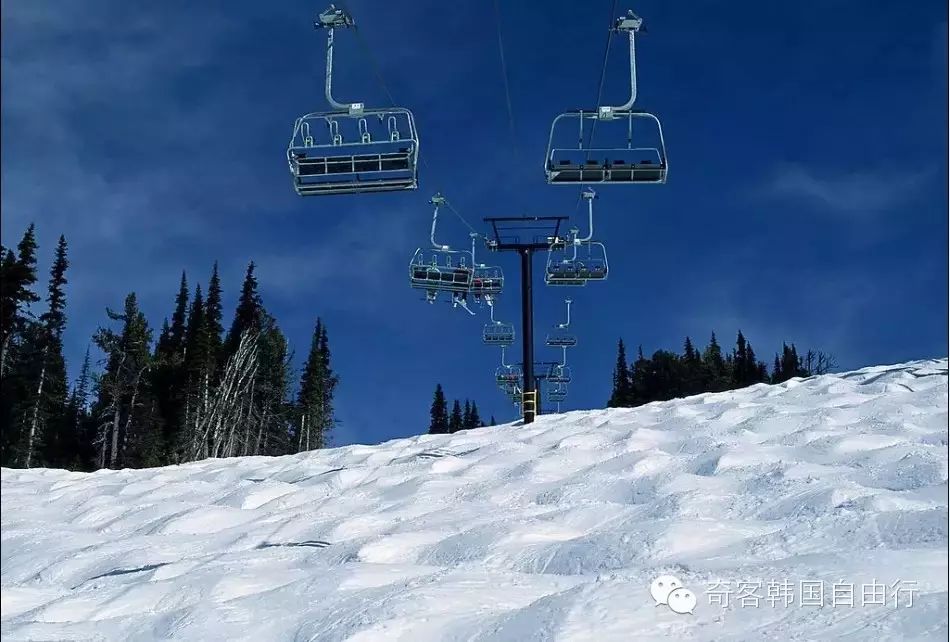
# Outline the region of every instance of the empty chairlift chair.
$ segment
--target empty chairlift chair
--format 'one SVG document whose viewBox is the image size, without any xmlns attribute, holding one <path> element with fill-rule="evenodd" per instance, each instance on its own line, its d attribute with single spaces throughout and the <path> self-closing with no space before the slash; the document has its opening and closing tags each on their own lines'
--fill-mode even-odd
<svg viewBox="0 0 950 642">
<path fill-rule="evenodd" d="M 515 332 L 513 324 L 498 321 L 486 324 L 483 329 L 483 343 L 488 345 L 505 346 L 509 346 L 513 344 L 515 336 Z"/>
<path fill-rule="evenodd" d="M 607 278 L 609 269 L 605 247 L 602 243 L 591 241 L 576 241 L 568 248 L 561 250 L 554 247 L 550 248 L 545 271 L 545 281 L 548 286 L 584 286 L 590 281 L 601 281 Z"/>
<path fill-rule="evenodd" d="M 552 123 L 545 161 L 545 173 L 548 184 L 608 183 L 615 184 L 645 184 L 666 182 L 668 165 L 662 127 L 658 118 L 651 113 L 632 109 L 637 96 L 635 53 L 635 36 L 643 21 L 631 12 L 617 20 L 612 30 L 627 33 L 629 40 L 631 98 L 622 106 L 602 106 L 589 110 L 582 109 L 566 112 L 556 117 Z M 604 145 L 593 139 L 595 131 L 611 143 Z"/>
<path fill-rule="evenodd" d="M 548 259 L 545 270 L 545 281 L 548 286 L 584 286 L 590 281 L 601 281 L 608 277 L 608 266 L 605 246 L 601 243 L 592 240 L 594 228 L 593 202 L 597 195 L 590 189 L 582 191 L 581 197 L 588 202 L 588 233 L 581 238 L 578 228 L 570 229 L 570 235 L 565 239 L 554 239 L 549 246 Z"/>
<path fill-rule="evenodd" d="M 314 27 L 328 29 L 325 94 L 332 110 L 305 114 L 296 120 L 287 152 L 287 158 L 296 192 L 300 195 L 340 194 L 415 189 L 418 183 L 417 174 L 419 143 L 414 117 L 408 109 L 396 107 L 382 108 L 367 108 L 362 102 L 342 103 L 336 101 L 331 93 L 333 58 L 334 29 L 354 26 L 352 18 L 342 10 L 332 6 L 319 15 Z"/>
<path fill-rule="evenodd" d="M 563 384 L 558 384 L 558 385 L 549 387 L 547 393 L 547 400 L 551 403 L 561 403 L 565 401 L 567 396 L 567 387 Z"/>
<path fill-rule="evenodd" d="M 513 324 L 495 320 L 494 317 L 494 307 L 493 300 L 489 297 L 485 298 L 489 302 L 490 310 L 490 322 L 485 325 L 483 329 L 483 344 L 505 347 L 512 345 L 515 338 L 515 329 Z"/>
<path fill-rule="evenodd" d="M 567 306 L 567 322 L 554 325 L 555 331 L 548 334 L 545 340 L 545 344 L 549 347 L 565 348 L 574 347 L 578 344 L 576 335 L 570 332 L 570 324 L 571 320 L 570 307 L 572 303 L 572 299 L 566 299 L 565 302 Z"/>
<path fill-rule="evenodd" d="M 550 369 L 546 377 L 548 382 L 554 384 L 567 384 L 571 382 L 571 370 L 569 366 L 561 364 L 555 364 Z"/>
</svg>

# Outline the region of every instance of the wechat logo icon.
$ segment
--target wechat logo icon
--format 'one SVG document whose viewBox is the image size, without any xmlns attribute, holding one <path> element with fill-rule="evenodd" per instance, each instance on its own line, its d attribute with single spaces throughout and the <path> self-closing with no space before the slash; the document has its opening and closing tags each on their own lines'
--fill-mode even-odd
<svg viewBox="0 0 950 642">
<path fill-rule="evenodd" d="M 671 575 L 658 576 L 651 584 L 650 592 L 656 606 L 666 605 L 674 612 L 680 614 L 692 614 L 697 603 L 697 599 L 694 593 L 683 585 L 682 581 Z"/>
</svg>

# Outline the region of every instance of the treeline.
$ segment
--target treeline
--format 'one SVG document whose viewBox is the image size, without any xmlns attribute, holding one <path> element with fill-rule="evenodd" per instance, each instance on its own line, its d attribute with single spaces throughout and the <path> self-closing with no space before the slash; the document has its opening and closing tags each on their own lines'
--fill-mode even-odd
<svg viewBox="0 0 950 642">
<path fill-rule="evenodd" d="M 334 422 L 333 401 L 338 379 L 332 370 L 326 326 L 317 318 L 309 353 L 294 394 L 292 352 L 274 317 L 266 309 L 258 292 L 253 261 L 248 265 L 234 317 L 227 332 L 223 324 L 222 289 L 216 262 L 204 289 L 198 282 L 191 291 L 186 274 L 182 275 L 172 314 L 163 323 L 157 337 L 141 310 L 134 291 L 126 296 L 121 311 L 106 309 L 107 321 L 90 340 L 102 355 L 95 368 L 88 348 L 75 385 L 68 386 L 62 336 L 66 325 L 67 243 L 61 235 L 48 281 L 45 311 L 37 315 L 33 308 L 41 299 L 34 291 L 37 275 L 35 228 L 31 224 L 15 249 L 0 246 L 2 291 L 0 295 L 0 374 L 3 378 L 0 393 L 0 460 L 3 466 L 69 468 L 75 470 L 154 466 L 181 463 L 211 457 L 287 454 L 324 447 Z"/>
<path fill-rule="evenodd" d="M 448 410 L 448 404 L 441 384 L 437 384 L 434 394 L 430 412 L 430 424 L 428 434 L 450 434 L 461 430 L 487 426 L 485 422 L 480 417 L 476 403 L 467 399 L 464 402 L 464 408 L 458 399 L 454 399 L 451 414 Z M 489 425 L 496 425 L 495 419 L 492 415 Z"/>
<path fill-rule="evenodd" d="M 735 348 L 725 354 L 713 333 L 708 345 L 700 351 L 687 336 L 682 355 L 660 349 L 649 358 L 645 358 L 641 346 L 634 361 L 629 364 L 623 340 L 619 340 L 617 359 L 614 369 L 612 393 L 607 405 L 613 407 L 632 407 L 655 401 L 663 401 L 708 392 L 726 391 L 759 383 L 780 383 L 793 378 L 827 373 L 836 366 L 834 357 L 823 352 L 810 350 L 800 356 L 795 345 L 783 343 L 781 353 L 775 353 L 771 371 L 765 362 L 758 359 L 750 342 L 738 331 Z"/>
</svg>

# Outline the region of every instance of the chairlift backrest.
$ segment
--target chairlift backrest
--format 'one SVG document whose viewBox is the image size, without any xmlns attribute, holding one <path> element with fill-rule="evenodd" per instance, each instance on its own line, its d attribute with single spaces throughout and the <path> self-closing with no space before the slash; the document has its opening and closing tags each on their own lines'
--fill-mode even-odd
<svg viewBox="0 0 950 642">
<path fill-rule="evenodd" d="M 666 183 L 668 163 L 662 127 L 658 118 L 649 112 L 632 109 L 637 97 L 635 34 L 641 30 L 642 19 L 631 12 L 616 21 L 612 30 L 627 33 L 629 43 L 630 97 L 627 102 L 620 106 L 599 105 L 594 109 L 569 111 L 557 116 L 552 123 L 545 159 L 545 174 L 548 184 L 608 183 L 613 184 L 637 184 Z M 603 144 L 593 140 L 595 128 L 607 142 Z"/>
<path fill-rule="evenodd" d="M 417 189 L 418 183 L 418 164 L 419 140 L 413 115 L 408 109 L 396 107 L 368 108 L 362 102 L 340 103 L 333 98 L 332 91 L 334 29 L 354 26 L 354 22 L 347 12 L 332 6 L 321 14 L 314 23 L 315 29 L 327 29 L 325 96 L 332 110 L 308 113 L 296 119 L 292 136 L 287 149 L 287 159 L 295 190 L 300 196 L 392 191 Z M 318 131 L 326 131 L 322 138 Z"/>
</svg>

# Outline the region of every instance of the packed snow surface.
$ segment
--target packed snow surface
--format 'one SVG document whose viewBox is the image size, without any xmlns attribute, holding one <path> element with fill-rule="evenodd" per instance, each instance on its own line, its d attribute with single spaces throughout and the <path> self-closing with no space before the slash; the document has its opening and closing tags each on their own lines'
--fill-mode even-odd
<svg viewBox="0 0 950 642">
<path fill-rule="evenodd" d="M 948 361 L 941 359 L 803 379 L 625 409 L 584 411 L 545 416 L 529 426 L 510 425 L 276 458 L 257 457 L 211 460 L 173 467 L 80 474 L 54 470 L 2 470 L 2 632 L 4 640 L 338 640 L 361 641 L 542 640 L 947 640 L 948 629 Z M 692 614 L 679 614 L 651 599 L 651 582 L 660 575 L 676 575 L 699 601 Z"/>
</svg>

